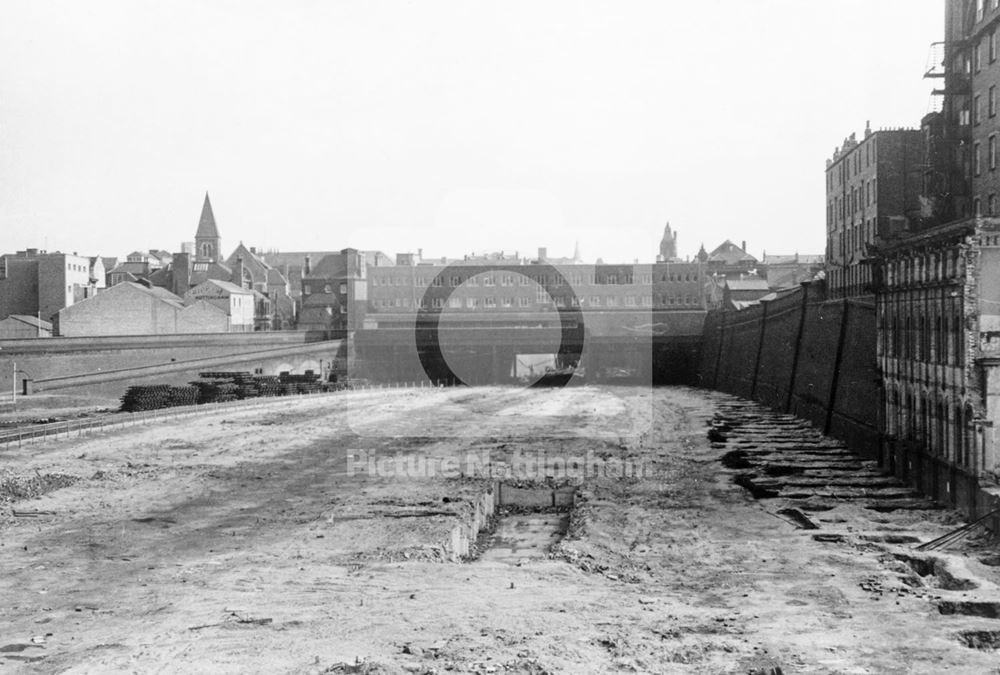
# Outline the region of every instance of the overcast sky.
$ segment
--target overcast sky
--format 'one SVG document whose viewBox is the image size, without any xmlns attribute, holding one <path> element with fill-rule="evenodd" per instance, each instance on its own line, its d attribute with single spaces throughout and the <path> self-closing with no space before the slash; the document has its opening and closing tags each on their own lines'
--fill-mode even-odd
<svg viewBox="0 0 1000 675">
<path fill-rule="evenodd" d="M 423 1 L 80 1 L 0 0 L 0 250 L 33 247 L 111 256 L 154 247 L 174 251 L 194 235 L 205 191 L 210 193 L 226 252 L 239 243 L 283 250 L 359 248 L 455 256 L 486 249 L 571 255 L 576 240 L 587 261 L 652 261 L 666 221 L 678 231 L 682 257 L 729 239 L 747 242 L 750 253 L 823 253 L 825 235 L 824 162 L 847 135 L 865 127 L 916 126 L 929 109 L 931 82 L 922 79 L 930 43 L 943 33 L 943 0 L 694 0 L 517 2 Z"/>
</svg>

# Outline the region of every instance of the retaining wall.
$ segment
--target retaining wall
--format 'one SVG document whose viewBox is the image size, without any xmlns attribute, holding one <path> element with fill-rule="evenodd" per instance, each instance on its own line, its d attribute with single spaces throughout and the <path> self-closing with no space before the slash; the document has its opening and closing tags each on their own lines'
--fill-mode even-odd
<svg viewBox="0 0 1000 675">
<path fill-rule="evenodd" d="M 796 292 L 747 310 L 711 313 L 706 319 L 699 379 L 700 385 L 758 401 L 774 409 L 804 418 L 830 436 L 843 440 L 848 446 L 934 500 L 961 511 L 974 520 L 1000 508 L 1000 487 L 982 485 L 978 479 L 909 442 L 882 437 L 882 404 L 876 354 L 877 325 L 874 302 L 854 299 L 826 301 L 819 284 L 805 284 Z M 986 523 L 994 532 L 1000 532 L 1000 513 Z"/>
<path fill-rule="evenodd" d="M 795 292 L 741 311 L 712 312 L 706 319 L 699 381 L 702 386 L 757 400 L 773 408 L 808 420 L 828 434 L 846 441 L 852 448 L 873 459 L 878 455 L 880 427 L 879 378 L 876 359 L 876 327 L 874 303 L 855 299 L 826 301 L 820 284 L 804 284 Z"/>
<path fill-rule="evenodd" d="M 325 335 L 305 332 L 276 332 L 236 334 L 102 337 L 86 338 L 50 338 L 0 341 L 0 391 L 9 393 L 12 388 L 13 361 L 17 363 L 19 380 L 29 378 L 32 392 L 72 391 L 117 396 L 129 385 L 146 383 L 181 384 L 197 377 L 199 370 L 262 370 L 264 374 L 276 374 L 283 371 L 302 372 L 307 369 L 319 370 L 319 361 L 328 362 L 338 356 L 341 340 L 325 340 Z"/>
</svg>

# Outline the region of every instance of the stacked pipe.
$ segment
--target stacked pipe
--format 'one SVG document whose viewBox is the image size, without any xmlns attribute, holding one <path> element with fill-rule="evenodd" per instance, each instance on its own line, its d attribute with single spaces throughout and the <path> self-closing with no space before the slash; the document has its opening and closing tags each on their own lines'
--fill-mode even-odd
<svg viewBox="0 0 1000 675">
<path fill-rule="evenodd" d="M 162 385 L 135 385 L 129 387 L 121 399 L 121 412 L 134 412 L 152 410 L 176 406 L 191 405 L 197 403 L 198 391 L 195 387 Z"/>
</svg>

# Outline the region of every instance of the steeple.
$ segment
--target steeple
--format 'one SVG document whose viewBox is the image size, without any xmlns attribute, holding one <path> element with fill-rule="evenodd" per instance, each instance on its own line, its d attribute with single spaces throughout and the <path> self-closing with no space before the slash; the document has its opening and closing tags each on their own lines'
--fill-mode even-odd
<svg viewBox="0 0 1000 675">
<path fill-rule="evenodd" d="M 208 193 L 206 192 L 204 203 L 195 238 L 196 252 L 196 262 L 214 262 L 219 260 L 221 255 L 221 240 L 215 220 Z"/>
<path fill-rule="evenodd" d="M 573 263 L 580 263 L 581 261 L 578 239 L 575 243 L 573 258 Z"/>
<path fill-rule="evenodd" d="M 660 259 L 664 261 L 670 261 L 677 258 L 677 234 L 672 232 L 669 222 L 667 222 L 665 227 L 663 236 L 660 243 Z"/>
</svg>

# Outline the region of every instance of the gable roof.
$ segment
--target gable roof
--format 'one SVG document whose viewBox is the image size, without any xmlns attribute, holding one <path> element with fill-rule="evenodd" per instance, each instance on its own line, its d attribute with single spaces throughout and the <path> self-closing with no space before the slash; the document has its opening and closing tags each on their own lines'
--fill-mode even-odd
<svg viewBox="0 0 1000 675">
<path fill-rule="evenodd" d="M 756 258 L 745 251 L 730 240 L 727 239 L 719 246 L 708 255 L 708 262 L 721 262 L 727 264 L 734 264 L 742 262 L 756 262 Z"/>
<path fill-rule="evenodd" d="M 33 328 L 51 331 L 53 326 L 51 322 L 41 320 L 37 317 L 32 315 L 14 314 L 10 314 L 7 318 L 29 325 Z"/>
<path fill-rule="evenodd" d="M 763 279 L 745 279 L 743 280 L 727 280 L 726 285 L 730 290 L 737 291 L 756 291 L 761 290 L 766 291 L 770 289 L 767 281 Z"/>
<path fill-rule="evenodd" d="M 303 274 L 303 278 L 336 278 L 345 276 L 347 273 L 347 261 L 345 255 L 341 253 L 336 253 L 324 256 L 321 260 L 314 264 L 313 268 L 308 275 Z"/>
<path fill-rule="evenodd" d="M 254 292 L 241 287 L 231 282 L 215 279 L 209 279 L 189 290 L 187 295 L 193 295 L 199 289 L 208 290 L 204 287 L 212 286 L 231 295 L 233 294 L 244 295 L 253 295 Z"/>
<path fill-rule="evenodd" d="M 214 217 L 208 193 L 206 192 L 204 203 L 196 234 L 196 238 L 219 238 L 219 234 Z"/>
</svg>

